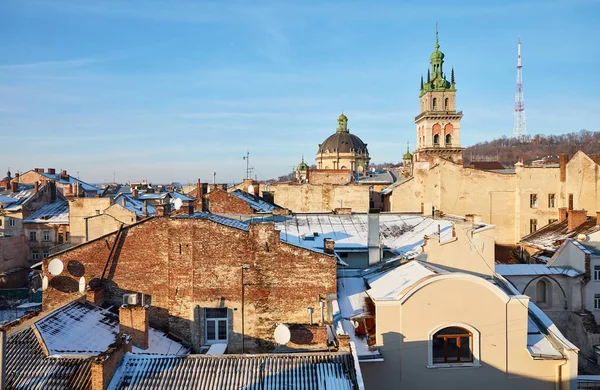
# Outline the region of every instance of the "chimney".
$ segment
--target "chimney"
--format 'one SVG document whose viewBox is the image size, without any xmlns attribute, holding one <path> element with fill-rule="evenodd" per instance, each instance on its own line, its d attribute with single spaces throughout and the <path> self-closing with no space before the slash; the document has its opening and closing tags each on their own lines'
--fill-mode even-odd
<svg viewBox="0 0 600 390">
<path fill-rule="evenodd" d="M 66 192 L 64 195 L 66 199 L 70 201 L 74 199 L 73 186 L 72 184 L 69 184 Z"/>
<path fill-rule="evenodd" d="M 55 169 L 53 168 L 48 168 L 48 174 L 55 174 Z M 41 174 L 42 172 L 43 174 L 44 170 L 42 167 L 40 170 Z"/>
<path fill-rule="evenodd" d="M 92 360 L 91 367 L 91 390 L 105 390 L 110 383 L 116 370 L 120 365 L 125 353 L 132 351 L 132 344 L 128 335 L 119 335 L 114 343 L 109 346 L 108 350 L 99 355 Z"/>
<path fill-rule="evenodd" d="M 36 181 L 34 184 L 34 190 L 36 194 L 39 190 L 39 182 Z"/>
<path fill-rule="evenodd" d="M 69 179 L 69 175 L 68 175 L 66 170 L 62 170 L 61 173 L 61 179 L 63 180 L 67 180 Z"/>
<path fill-rule="evenodd" d="M 121 201 L 122 206 L 125 207 L 126 207 L 126 197 L 124 196 L 122 196 Z"/>
<path fill-rule="evenodd" d="M 98 287 L 91 288 L 93 287 L 88 287 L 85 292 L 86 294 L 86 299 L 87 301 L 96 305 L 100 305 L 104 300 L 104 289 L 102 286 L 98 286 Z"/>
<path fill-rule="evenodd" d="M 568 222 L 568 231 L 571 231 L 575 229 L 580 226 L 587 221 L 587 211 L 585 210 L 571 210 L 568 214 L 567 218 Z"/>
<path fill-rule="evenodd" d="M 334 254 L 335 250 L 335 241 L 331 239 L 325 238 L 323 239 L 324 243 L 324 253 L 329 254 Z"/>
<path fill-rule="evenodd" d="M 18 173 L 19 172 L 15 173 L 15 178 L 18 182 L 19 181 L 18 178 L 19 180 L 20 174 Z"/>
<path fill-rule="evenodd" d="M 11 184 L 11 190 L 14 194 L 15 193 L 18 191 L 18 186 L 19 188 L 18 182 L 14 181 L 12 181 Z"/>
<path fill-rule="evenodd" d="M 122 305 L 119 309 L 120 333 L 129 335 L 131 336 L 133 345 L 142 349 L 147 349 L 149 344 L 149 327 L 148 306 L 128 305 Z"/>
<path fill-rule="evenodd" d="M 569 156 L 568 154 L 560 154 L 559 157 L 560 177 L 560 182 L 566 182 L 566 166 L 568 162 Z"/>
<path fill-rule="evenodd" d="M 367 242 L 368 248 L 369 265 L 377 264 L 381 259 L 380 239 L 379 224 L 379 217 L 380 209 L 370 209 L 368 215 L 368 238 Z"/>
<path fill-rule="evenodd" d="M 559 222 L 561 222 L 567 219 L 568 212 L 566 207 L 562 207 L 558 209 L 559 217 Z"/>
<path fill-rule="evenodd" d="M 185 214 L 191 215 L 194 214 L 194 206 L 193 201 L 188 200 L 184 200 L 182 203 L 181 211 Z"/>
<path fill-rule="evenodd" d="M 143 203 L 143 209 L 142 218 L 146 218 L 148 216 L 147 211 L 147 200 L 144 200 Z"/>
<path fill-rule="evenodd" d="M 599 226 L 600 224 L 600 211 L 597 211 L 596 214 L 596 225 Z"/>
<path fill-rule="evenodd" d="M 169 216 L 170 214 L 170 209 L 169 204 L 160 204 L 162 205 L 157 205 L 155 206 L 156 212 L 156 216 Z"/>
<path fill-rule="evenodd" d="M 133 199 L 138 199 L 138 194 L 139 196 L 138 190 L 137 188 L 133 188 L 132 191 L 132 195 Z"/>
</svg>

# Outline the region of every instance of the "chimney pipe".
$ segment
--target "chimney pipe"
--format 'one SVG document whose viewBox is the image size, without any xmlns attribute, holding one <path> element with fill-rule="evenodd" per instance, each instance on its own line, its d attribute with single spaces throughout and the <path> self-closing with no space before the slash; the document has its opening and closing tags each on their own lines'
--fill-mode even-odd
<svg viewBox="0 0 600 390">
<path fill-rule="evenodd" d="M 324 301 L 322 300 L 319 301 L 320 309 L 320 325 L 323 325 L 324 323 Z"/>
<path fill-rule="evenodd" d="M 39 189 L 39 182 L 36 181 L 34 184 L 34 189 L 35 193 L 38 193 Z"/>
<path fill-rule="evenodd" d="M 137 188 L 133 188 L 132 191 L 132 195 L 133 199 L 138 199 L 138 190 Z"/>
<path fill-rule="evenodd" d="M 312 307 L 308 307 L 307 310 L 308 310 L 309 318 L 309 324 L 312 325 L 313 325 L 313 313 L 314 309 Z"/>
<path fill-rule="evenodd" d="M 126 199 L 124 195 L 122 198 L 122 206 L 125 207 L 126 207 Z"/>
<path fill-rule="evenodd" d="M 569 231 L 573 230 L 580 226 L 587 221 L 587 211 L 585 210 L 571 210 L 568 214 L 567 218 L 568 230 Z"/>
<path fill-rule="evenodd" d="M 12 181 L 11 184 L 11 189 L 13 193 L 16 193 L 18 190 L 18 182 L 14 181 Z"/>
<path fill-rule="evenodd" d="M 143 212 L 142 217 L 147 217 L 147 200 L 144 200 L 143 203 Z"/>
<path fill-rule="evenodd" d="M 377 264 L 381 259 L 380 239 L 379 224 L 379 217 L 380 209 L 370 209 L 367 216 L 368 220 L 368 238 L 367 243 L 368 249 L 369 265 Z"/>
</svg>

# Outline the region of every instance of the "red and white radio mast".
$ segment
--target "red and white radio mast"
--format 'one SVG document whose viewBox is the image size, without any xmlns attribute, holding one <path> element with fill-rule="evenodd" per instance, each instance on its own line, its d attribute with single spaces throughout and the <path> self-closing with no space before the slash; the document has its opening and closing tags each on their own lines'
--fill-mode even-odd
<svg viewBox="0 0 600 390">
<path fill-rule="evenodd" d="M 519 36 L 518 43 L 518 53 L 517 74 L 516 95 L 515 99 L 514 116 L 513 133 L 513 137 L 517 138 L 522 141 L 525 141 L 527 138 L 527 132 L 525 115 L 524 102 L 522 78 L 521 49 L 521 44 Z"/>
</svg>

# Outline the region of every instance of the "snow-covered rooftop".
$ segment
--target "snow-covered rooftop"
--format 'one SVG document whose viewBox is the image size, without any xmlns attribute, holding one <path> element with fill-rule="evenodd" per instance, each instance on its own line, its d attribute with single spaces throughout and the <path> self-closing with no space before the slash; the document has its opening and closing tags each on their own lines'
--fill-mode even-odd
<svg viewBox="0 0 600 390">
<path fill-rule="evenodd" d="M 116 337 L 119 333 L 119 317 L 112 313 L 88 302 L 73 302 L 38 321 L 34 325 L 39 332 L 50 356 L 95 356 L 107 350 L 109 345 L 114 343 Z M 170 354 L 175 355 L 188 353 L 188 349 L 156 330 L 150 327 L 149 332 L 149 348 L 145 350 L 134 347 L 132 352 L 155 354 Z"/>
<path fill-rule="evenodd" d="M 21 207 L 21 205 L 31 199 L 35 194 L 34 185 L 20 184 L 18 186 L 17 192 L 13 192 L 9 190 L 0 191 L 0 203 L 6 211 L 18 211 Z"/>
<path fill-rule="evenodd" d="M 130 211 L 135 212 L 137 217 L 142 217 L 144 208 L 144 201 L 139 199 L 134 199 L 132 195 L 125 193 L 121 193 L 115 197 L 115 204 L 122 204 L 122 199 L 125 199 L 125 203 L 124 207 Z M 152 216 L 156 214 L 156 209 L 152 204 L 147 204 L 146 207 L 147 216 Z"/>
<path fill-rule="evenodd" d="M 85 182 L 81 180 L 69 175 L 65 179 L 60 173 L 52 174 L 45 172 L 40 172 L 38 173 L 50 179 L 65 185 L 78 183 L 80 187 L 87 191 L 95 191 L 99 193 L 101 192 L 101 189 Z"/>
<path fill-rule="evenodd" d="M 38 210 L 32 214 L 23 221 L 25 223 L 34 223 L 57 224 L 69 224 L 69 206 L 67 201 L 59 201 L 50 203 L 43 206 Z"/>
<path fill-rule="evenodd" d="M 552 252 L 557 250 L 564 240 L 571 238 L 576 238 L 580 235 L 589 235 L 600 231 L 596 217 L 587 217 L 586 221 L 574 229 L 569 230 L 568 225 L 568 220 L 552 223 L 543 227 L 535 232 L 526 236 L 521 239 L 521 243 L 532 246 L 536 248 Z"/>
<path fill-rule="evenodd" d="M 573 277 L 583 274 L 579 271 L 569 267 L 554 267 L 543 264 L 495 264 L 495 272 L 503 276 L 532 275 L 563 275 Z"/>
<path fill-rule="evenodd" d="M 256 198 L 250 194 L 246 192 L 239 189 L 237 189 L 229 193 L 232 195 L 248 203 L 251 208 L 257 212 L 267 213 L 271 213 L 275 209 L 279 207 L 270 203 L 266 201 L 260 197 Z"/>
</svg>

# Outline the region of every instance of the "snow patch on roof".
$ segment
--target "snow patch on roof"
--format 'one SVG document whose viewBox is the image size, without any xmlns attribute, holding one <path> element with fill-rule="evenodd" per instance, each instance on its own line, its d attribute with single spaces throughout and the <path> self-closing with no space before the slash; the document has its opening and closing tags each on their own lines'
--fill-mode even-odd
<svg viewBox="0 0 600 390">
<path fill-rule="evenodd" d="M 543 264 L 496 264 L 495 269 L 496 273 L 505 276 L 528 275 L 563 275 L 571 277 L 579 276 L 583 273 L 570 267 L 554 267 Z"/>
<path fill-rule="evenodd" d="M 67 201 L 59 201 L 44 205 L 38 210 L 32 214 L 23 221 L 25 223 L 35 223 L 58 224 L 69 224 L 69 206 Z"/>
</svg>

